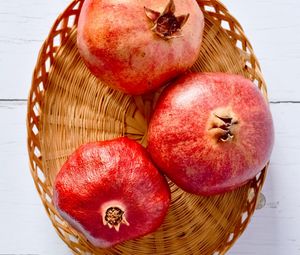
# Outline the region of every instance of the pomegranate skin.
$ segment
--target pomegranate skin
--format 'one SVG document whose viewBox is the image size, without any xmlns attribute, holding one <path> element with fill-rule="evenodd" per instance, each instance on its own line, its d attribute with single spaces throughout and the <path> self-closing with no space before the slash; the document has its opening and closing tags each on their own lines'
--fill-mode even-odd
<svg viewBox="0 0 300 255">
<path fill-rule="evenodd" d="M 259 173 L 267 163 L 270 157 L 274 141 L 274 133 L 272 117 L 267 103 L 258 88 L 250 81 L 240 76 L 221 73 L 193 73 L 182 77 L 164 91 L 157 104 L 149 125 L 148 136 L 148 150 L 154 162 L 173 182 L 186 191 L 198 195 L 212 195 L 227 192 L 242 185 Z"/>
<path fill-rule="evenodd" d="M 195 0 L 174 0 L 176 16 L 189 14 L 188 19 L 181 29 L 181 35 L 175 38 L 164 39 L 156 34 L 152 29 L 154 24 L 145 13 L 145 7 L 162 13 L 164 9 L 168 4 L 169 0 L 146 0 L 142 1 L 100 0 L 85 0 L 80 15 L 78 25 L 77 43 L 80 55 L 88 68 L 101 81 L 107 85 L 128 94 L 139 95 L 153 91 L 180 74 L 184 72 L 193 65 L 199 55 L 203 32 L 204 24 L 204 18 L 203 14 Z"/>
<path fill-rule="evenodd" d="M 127 240 L 138 238 L 154 231 L 162 224 L 170 204 L 170 190 L 165 178 L 161 175 L 148 158 L 147 152 L 141 145 L 134 141 L 124 137 L 108 141 L 88 143 L 78 148 L 67 160 L 57 175 L 54 185 L 54 194 L 53 198 L 54 204 L 61 216 L 76 229 L 84 234 L 89 241 L 96 247 L 107 248 Z"/>
</svg>

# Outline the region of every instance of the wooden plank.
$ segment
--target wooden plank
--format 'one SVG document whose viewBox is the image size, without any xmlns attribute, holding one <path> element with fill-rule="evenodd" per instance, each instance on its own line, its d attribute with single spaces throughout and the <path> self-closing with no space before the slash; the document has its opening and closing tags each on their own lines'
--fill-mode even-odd
<svg viewBox="0 0 300 255">
<path fill-rule="evenodd" d="M 274 101 L 283 100 L 300 100 L 300 96 L 297 87 L 297 83 L 300 79 L 300 72 L 297 70 L 300 65 L 300 26 L 299 22 L 300 18 L 300 1 L 294 0 L 287 1 L 273 0 L 266 1 L 256 0 L 251 1 L 229 0 L 222 1 L 243 26 L 254 48 L 259 59 L 267 81 L 269 86 L 270 99 Z M 18 0 L 12 0 L 8 1 L 0 1 L 0 98 L 27 98 L 32 73 L 36 60 L 38 52 L 52 25 L 58 14 L 64 10 L 70 0 L 55 0 L 51 1 L 35 0 L 24 1 Z"/>
<path fill-rule="evenodd" d="M 26 146 L 26 129 L 25 124 L 26 102 L 0 102 L 0 198 L 0 254 L 14 254 L 69 255 L 70 252 L 57 235 L 50 222 L 43 207 L 33 182 L 30 174 Z"/>
<path fill-rule="evenodd" d="M 26 130 L 25 126 L 26 102 L 0 102 L 0 223 L 0 254 L 19 254 L 66 255 L 71 253 L 63 242 L 59 239 L 46 215 L 36 191 L 29 171 L 26 147 Z M 284 254 L 293 255 L 300 255 L 300 188 L 299 184 L 300 174 L 299 170 L 300 166 L 300 135 L 299 131 L 300 121 L 296 116 L 300 116 L 300 104 L 275 104 L 271 107 L 273 114 L 276 131 L 276 141 L 269 172 L 263 191 L 266 197 L 266 206 L 256 212 L 247 230 L 228 254 L 233 255 L 280 255 Z"/>
<path fill-rule="evenodd" d="M 295 0 L 293 1 L 267 0 L 263 1 L 259 0 L 250 1 L 228 0 L 221 0 L 242 25 L 246 34 L 250 41 L 260 62 L 265 79 L 268 85 L 268 89 L 270 100 L 274 101 L 287 100 L 299 100 L 300 96 L 298 86 L 298 82 L 300 78 L 300 72 L 297 70 L 300 65 L 300 1 Z"/>
<path fill-rule="evenodd" d="M 9 1 L 0 1 L 0 98 L 27 98 L 28 92 L 31 82 L 31 78 L 38 54 L 40 48 L 57 16 L 63 11 L 71 0 L 54 0 L 50 1 L 36 0 L 25 1 L 17 0 L 11 0 Z"/>
</svg>

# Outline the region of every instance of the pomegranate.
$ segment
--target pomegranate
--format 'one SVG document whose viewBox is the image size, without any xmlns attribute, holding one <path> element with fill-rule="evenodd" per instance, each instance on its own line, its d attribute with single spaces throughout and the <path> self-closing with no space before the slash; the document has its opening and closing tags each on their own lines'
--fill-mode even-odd
<svg viewBox="0 0 300 255">
<path fill-rule="evenodd" d="M 119 138 L 114 140 L 89 143 L 82 146 L 70 156 L 61 169 L 56 178 L 54 188 L 54 204 L 63 218 L 79 231 L 83 233 L 94 246 L 106 248 L 127 240 L 143 236 L 154 231 L 161 225 L 169 207 L 170 199 L 170 191 L 167 182 L 150 161 L 144 148 L 136 142 L 126 138 Z"/>
<path fill-rule="evenodd" d="M 153 91 L 193 65 L 197 58 L 200 50 L 204 25 L 204 19 L 203 14 L 195 0 L 146 0 L 142 1 L 130 0 L 126 1 L 118 0 L 85 0 L 79 17 L 78 28 L 77 45 L 82 58 L 91 72 L 107 85 L 129 94 L 138 95 Z"/>
<path fill-rule="evenodd" d="M 258 88 L 250 81 L 240 76 L 218 73 L 192 73 L 184 76 L 166 89 L 159 100 L 149 125 L 148 138 L 148 149 L 154 161 L 167 176 L 180 187 L 188 192 L 200 195 L 211 195 L 226 192 L 242 185 L 257 174 L 266 164 L 269 160 L 273 145 L 274 135 L 272 118 L 268 105 Z"/>
</svg>

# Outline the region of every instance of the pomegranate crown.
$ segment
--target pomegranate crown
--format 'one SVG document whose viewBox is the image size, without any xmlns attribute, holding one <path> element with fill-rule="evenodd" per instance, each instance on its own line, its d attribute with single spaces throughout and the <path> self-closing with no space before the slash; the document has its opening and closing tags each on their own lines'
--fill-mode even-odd
<svg viewBox="0 0 300 255">
<path fill-rule="evenodd" d="M 189 14 L 177 16 L 175 16 L 175 12 L 176 8 L 173 0 L 170 0 L 169 2 L 162 13 L 153 10 L 146 7 L 144 7 L 145 13 L 148 18 L 152 21 L 154 25 L 151 29 L 152 31 L 162 38 L 166 40 L 182 36 L 182 28 L 187 21 L 189 17 Z"/>
</svg>

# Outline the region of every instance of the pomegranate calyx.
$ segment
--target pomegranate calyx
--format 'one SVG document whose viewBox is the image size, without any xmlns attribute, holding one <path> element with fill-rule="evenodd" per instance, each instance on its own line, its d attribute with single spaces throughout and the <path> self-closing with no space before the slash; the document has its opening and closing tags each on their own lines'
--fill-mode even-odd
<svg viewBox="0 0 300 255">
<path fill-rule="evenodd" d="M 154 23 L 154 26 L 150 29 L 154 32 L 159 36 L 164 39 L 167 40 L 178 37 L 182 36 L 182 28 L 187 21 L 189 17 L 189 14 L 179 16 L 175 17 L 175 5 L 173 0 L 170 0 L 164 11 L 161 13 L 145 7 L 144 8 L 146 16 Z"/>
<path fill-rule="evenodd" d="M 209 129 L 215 138 L 217 142 L 228 142 L 233 140 L 235 136 L 236 128 L 236 124 L 237 126 L 238 122 L 236 118 L 231 116 L 231 114 L 224 114 L 220 115 L 215 113 L 214 112 L 210 121 L 210 127 Z"/>
<path fill-rule="evenodd" d="M 109 226 L 109 228 L 113 228 L 118 232 L 121 224 L 125 224 L 125 225 L 129 226 L 129 224 L 125 217 L 124 213 L 126 213 L 123 210 L 118 207 L 110 207 L 106 210 L 103 222 L 104 224 Z"/>
</svg>

